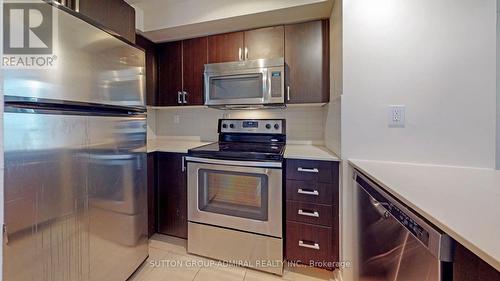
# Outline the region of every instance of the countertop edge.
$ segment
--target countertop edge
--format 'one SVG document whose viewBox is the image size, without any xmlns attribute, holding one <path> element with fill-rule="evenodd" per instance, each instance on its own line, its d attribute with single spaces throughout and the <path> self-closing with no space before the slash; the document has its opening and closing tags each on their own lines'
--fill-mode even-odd
<svg viewBox="0 0 500 281">
<path fill-rule="evenodd" d="M 500 271 L 500 262 L 475 245 L 471 242 L 467 240 L 458 233 L 449 227 L 445 224 L 439 221 L 427 212 L 419 208 L 410 201 L 402 196 L 392 188 L 383 183 L 357 164 L 350 159 L 348 162 L 352 167 L 361 171 L 366 176 L 377 184 L 384 188 L 384 190 L 402 202 L 433 224 L 476 255 L 497 270 Z"/>
</svg>

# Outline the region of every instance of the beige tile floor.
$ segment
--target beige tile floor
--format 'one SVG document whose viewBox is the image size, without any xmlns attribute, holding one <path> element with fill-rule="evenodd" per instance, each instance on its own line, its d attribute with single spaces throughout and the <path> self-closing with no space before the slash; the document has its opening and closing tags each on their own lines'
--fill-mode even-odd
<svg viewBox="0 0 500 281">
<path fill-rule="evenodd" d="M 323 270 L 304 267 L 296 268 L 285 268 L 284 275 L 281 277 L 246 268 L 234 266 L 226 266 L 214 265 L 214 261 L 210 259 L 188 254 L 186 251 L 186 240 L 171 237 L 162 235 L 154 235 L 150 241 L 149 248 L 149 258 L 128 281 L 234 281 L 277 281 L 281 280 L 294 281 L 335 281 L 334 272 Z"/>
</svg>

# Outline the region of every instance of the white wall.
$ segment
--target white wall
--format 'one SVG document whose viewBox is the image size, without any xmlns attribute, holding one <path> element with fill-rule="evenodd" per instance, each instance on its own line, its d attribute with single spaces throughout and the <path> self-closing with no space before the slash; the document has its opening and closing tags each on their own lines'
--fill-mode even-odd
<svg viewBox="0 0 500 281">
<path fill-rule="evenodd" d="M 203 107 L 192 107 L 159 109 L 155 109 L 156 120 L 154 125 L 150 125 L 151 135 L 155 135 L 159 138 L 163 137 L 186 138 L 198 138 L 204 141 L 216 141 L 218 137 L 217 132 L 218 119 L 223 118 L 230 118 L 283 119 L 287 119 L 286 130 L 288 140 L 297 141 L 305 141 L 315 143 L 323 143 L 324 137 L 324 108 L 316 106 L 306 106 L 302 107 L 289 107 L 285 109 L 245 110 L 220 110 Z M 175 116 L 179 117 L 179 123 L 175 123 Z"/>
<path fill-rule="evenodd" d="M 339 156 L 341 155 L 341 112 L 342 82 L 343 69 L 342 64 L 342 0 L 336 0 L 330 16 L 330 103 L 326 106 L 325 119 L 325 145 Z"/>
<path fill-rule="evenodd" d="M 496 44 L 496 0 L 378 0 L 343 0 L 342 10 L 343 70 L 342 74 L 341 153 L 343 160 L 358 158 L 372 160 L 395 161 L 493 168 L 495 164 Z M 343 180 L 342 191 L 341 260 L 350 261 L 357 246 L 351 238 L 353 217 L 352 170 L 344 160 L 342 174 Z M 392 104 L 406 104 L 406 128 L 388 128 L 388 106 Z M 353 279 L 352 268 L 343 271 L 343 281 L 349 281 Z"/>
<path fill-rule="evenodd" d="M 496 44 L 496 0 L 404 0 L 345 0 L 343 10 L 343 56 L 344 60 L 342 114 L 342 155 L 347 158 L 442 164 L 493 168 L 495 164 Z M 387 127 L 387 107 L 391 104 L 406 104 L 406 128 L 400 129 Z"/>
</svg>

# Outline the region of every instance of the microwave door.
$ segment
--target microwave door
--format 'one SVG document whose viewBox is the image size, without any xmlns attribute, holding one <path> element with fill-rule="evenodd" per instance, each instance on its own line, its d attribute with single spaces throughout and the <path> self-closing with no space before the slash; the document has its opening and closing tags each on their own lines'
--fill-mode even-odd
<svg viewBox="0 0 500 281">
<path fill-rule="evenodd" d="M 221 75 L 207 75 L 207 85 L 206 101 L 207 105 L 250 104 L 261 104 L 267 101 L 266 100 L 268 91 L 267 88 L 267 73 L 261 72 L 254 73 L 237 74 Z"/>
</svg>

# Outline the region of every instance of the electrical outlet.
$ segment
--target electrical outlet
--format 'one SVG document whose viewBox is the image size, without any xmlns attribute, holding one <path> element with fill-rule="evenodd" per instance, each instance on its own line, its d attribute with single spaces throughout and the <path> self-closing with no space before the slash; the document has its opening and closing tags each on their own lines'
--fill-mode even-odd
<svg viewBox="0 0 500 281">
<path fill-rule="evenodd" d="M 180 122 L 180 116 L 178 115 L 174 115 L 174 122 L 175 124 L 179 124 Z"/>
<path fill-rule="evenodd" d="M 388 113 L 388 123 L 389 127 L 398 128 L 404 128 L 405 126 L 405 105 L 391 105 L 387 108 L 389 108 Z"/>
</svg>

